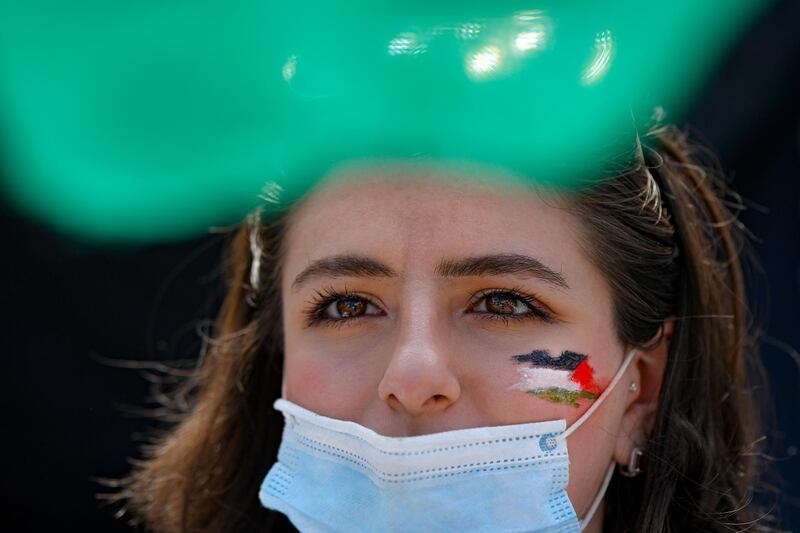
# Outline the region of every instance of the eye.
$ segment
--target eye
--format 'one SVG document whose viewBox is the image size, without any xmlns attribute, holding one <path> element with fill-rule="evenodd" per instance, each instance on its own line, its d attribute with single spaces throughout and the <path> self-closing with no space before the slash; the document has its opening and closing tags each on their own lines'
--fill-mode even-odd
<svg viewBox="0 0 800 533">
<path fill-rule="evenodd" d="M 529 312 L 530 309 L 527 303 L 523 302 L 521 298 L 517 297 L 510 293 L 498 291 L 485 295 L 475 309 L 482 312 L 490 312 L 499 314 L 510 315 L 523 314 Z"/>
<path fill-rule="evenodd" d="M 356 295 L 347 295 L 331 302 L 324 310 L 332 318 L 338 319 L 345 318 L 350 318 L 360 316 L 371 310 L 376 310 L 375 306 L 366 299 Z"/>
<path fill-rule="evenodd" d="M 541 320 L 548 323 L 554 322 L 554 316 L 540 304 L 536 298 L 523 293 L 516 289 L 492 289 L 480 293 L 476 302 L 469 309 L 470 313 L 479 315 L 483 318 L 491 320 L 501 320 L 507 323 L 512 320 Z"/>
<path fill-rule="evenodd" d="M 316 291 L 316 297 L 309 302 L 309 306 L 304 311 L 306 318 L 306 328 L 321 323 L 325 323 L 335 326 L 339 326 L 345 323 L 352 323 L 369 316 L 379 316 L 383 314 L 382 310 L 368 298 L 349 291 L 345 288 L 345 292 L 339 292 L 330 287 L 321 292 Z"/>
</svg>

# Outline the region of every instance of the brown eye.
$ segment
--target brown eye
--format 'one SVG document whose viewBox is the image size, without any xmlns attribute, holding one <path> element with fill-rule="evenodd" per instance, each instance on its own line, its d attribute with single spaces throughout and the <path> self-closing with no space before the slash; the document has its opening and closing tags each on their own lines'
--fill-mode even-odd
<svg viewBox="0 0 800 533">
<path fill-rule="evenodd" d="M 506 315 L 521 314 L 529 312 L 530 310 L 529 306 L 518 297 L 510 293 L 499 292 L 495 292 L 485 296 L 484 304 L 477 306 L 484 308 L 477 310 Z"/>
<path fill-rule="evenodd" d="M 365 311 L 366 305 L 362 299 L 357 297 L 347 297 L 334 302 L 336 310 L 338 314 L 338 318 L 345 318 L 359 316 Z"/>
<path fill-rule="evenodd" d="M 551 312 L 541 305 L 536 296 L 532 296 L 517 290 L 507 290 L 495 289 L 480 292 L 480 299 L 469 308 L 468 312 L 483 319 L 492 320 L 499 320 L 508 325 L 510 321 L 531 320 L 540 320 L 546 323 L 551 323 L 555 321 Z"/>
<path fill-rule="evenodd" d="M 380 315 L 381 311 L 366 298 L 355 295 L 344 295 L 334 299 L 321 310 L 320 318 L 334 320 L 344 320 L 357 318 L 363 316 L 376 315 Z"/>
<path fill-rule="evenodd" d="M 322 324 L 330 326 L 339 326 L 359 323 L 363 319 L 385 315 L 381 308 L 369 297 L 356 294 L 345 289 L 342 293 L 332 288 L 326 288 L 325 290 L 316 292 L 316 297 L 308 302 L 309 306 L 302 311 L 305 316 L 305 327 L 310 327 Z"/>
</svg>

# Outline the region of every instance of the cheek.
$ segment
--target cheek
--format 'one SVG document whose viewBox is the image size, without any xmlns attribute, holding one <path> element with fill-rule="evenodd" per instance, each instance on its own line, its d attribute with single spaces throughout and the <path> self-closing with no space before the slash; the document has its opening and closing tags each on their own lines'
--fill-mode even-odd
<svg viewBox="0 0 800 533">
<path fill-rule="evenodd" d="M 317 349 L 294 353 L 287 351 L 285 361 L 284 388 L 285 398 L 306 408 L 328 417 L 344 419 L 352 419 L 361 409 L 366 398 L 377 397 L 377 382 L 374 369 L 361 363 L 361 359 L 350 354 L 343 356 L 326 353 Z"/>
<path fill-rule="evenodd" d="M 319 406 L 324 404 L 326 399 L 331 397 L 331 378 L 332 374 L 331 369 L 309 357 L 293 356 L 286 356 L 284 382 L 284 390 L 285 398 L 309 409 L 319 412 Z"/>
<path fill-rule="evenodd" d="M 577 430 L 568 439 L 568 449 L 570 461 L 569 470 L 569 483 L 566 491 L 575 508 L 579 518 L 583 517 L 596 496 L 605 475 L 612 461 L 617 438 L 621 430 L 621 422 L 625 407 L 625 397 L 621 390 L 615 390 L 603 405 Z"/>
<path fill-rule="evenodd" d="M 578 431 L 569 437 L 568 442 L 569 460 L 569 481 L 567 489 L 567 493 L 579 518 L 582 520 L 593 500 L 597 489 L 595 482 L 604 475 L 610 461 L 613 450 L 608 445 L 608 439 L 597 438 L 588 431 Z"/>
<path fill-rule="evenodd" d="M 342 399 L 342 395 L 346 389 L 340 382 L 348 372 L 345 360 L 340 357 L 331 357 L 330 347 L 320 343 L 309 342 L 303 335 L 298 333 L 299 325 L 292 325 L 284 330 L 285 347 L 284 354 L 283 394 L 284 398 L 310 410 L 326 416 L 337 417 L 338 410 L 334 408 Z M 287 316 L 283 317 L 287 325 Z"/>
</svg>

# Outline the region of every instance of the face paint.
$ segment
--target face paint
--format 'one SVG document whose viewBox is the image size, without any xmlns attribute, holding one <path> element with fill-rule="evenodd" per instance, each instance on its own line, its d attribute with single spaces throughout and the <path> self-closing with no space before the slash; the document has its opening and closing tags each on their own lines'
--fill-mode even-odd
<svg viewBox="0 0 800 533">
<path fill-rule="evenodd" d="M 526 392 L 548 401 L 579 407 L 578 399 L 595 400 L 599 395 L 601 390 L 594 379 L 594 370 L 588 363 L 588 359 L 586 355 L 570 351 L 563 351 L 559 357 L 552 357 L 547 350 L 535 350 L 529 353 L 511 357 L 516 363 L 527 365 L 518 369 L 520 381 L 511 387 Z"/>
</svg>

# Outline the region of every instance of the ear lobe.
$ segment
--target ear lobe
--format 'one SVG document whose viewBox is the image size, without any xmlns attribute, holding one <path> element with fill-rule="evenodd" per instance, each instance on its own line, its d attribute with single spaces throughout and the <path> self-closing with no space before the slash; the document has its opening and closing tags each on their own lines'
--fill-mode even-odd
<svg viewBox="0 0 800 533">
<path fill-rule="evenodd" d="M 628 405 L 622 419 L 621 430 L 618 436 L 614 456 L 615 460 L 620 464 L 627 464 L 634 447 L 644 448 L 650 435 L 658 408 L 659 395 L 669 351 L 669 345 L 674 329 L 674 319 L 664 321 L 659 333 L 647 344 L 653 348 L 638 350 L 637 358 L 634 363 L 635 372 L 633 372 L 636 385 L 636 392 L 629 392 Z"/>
</svg>

